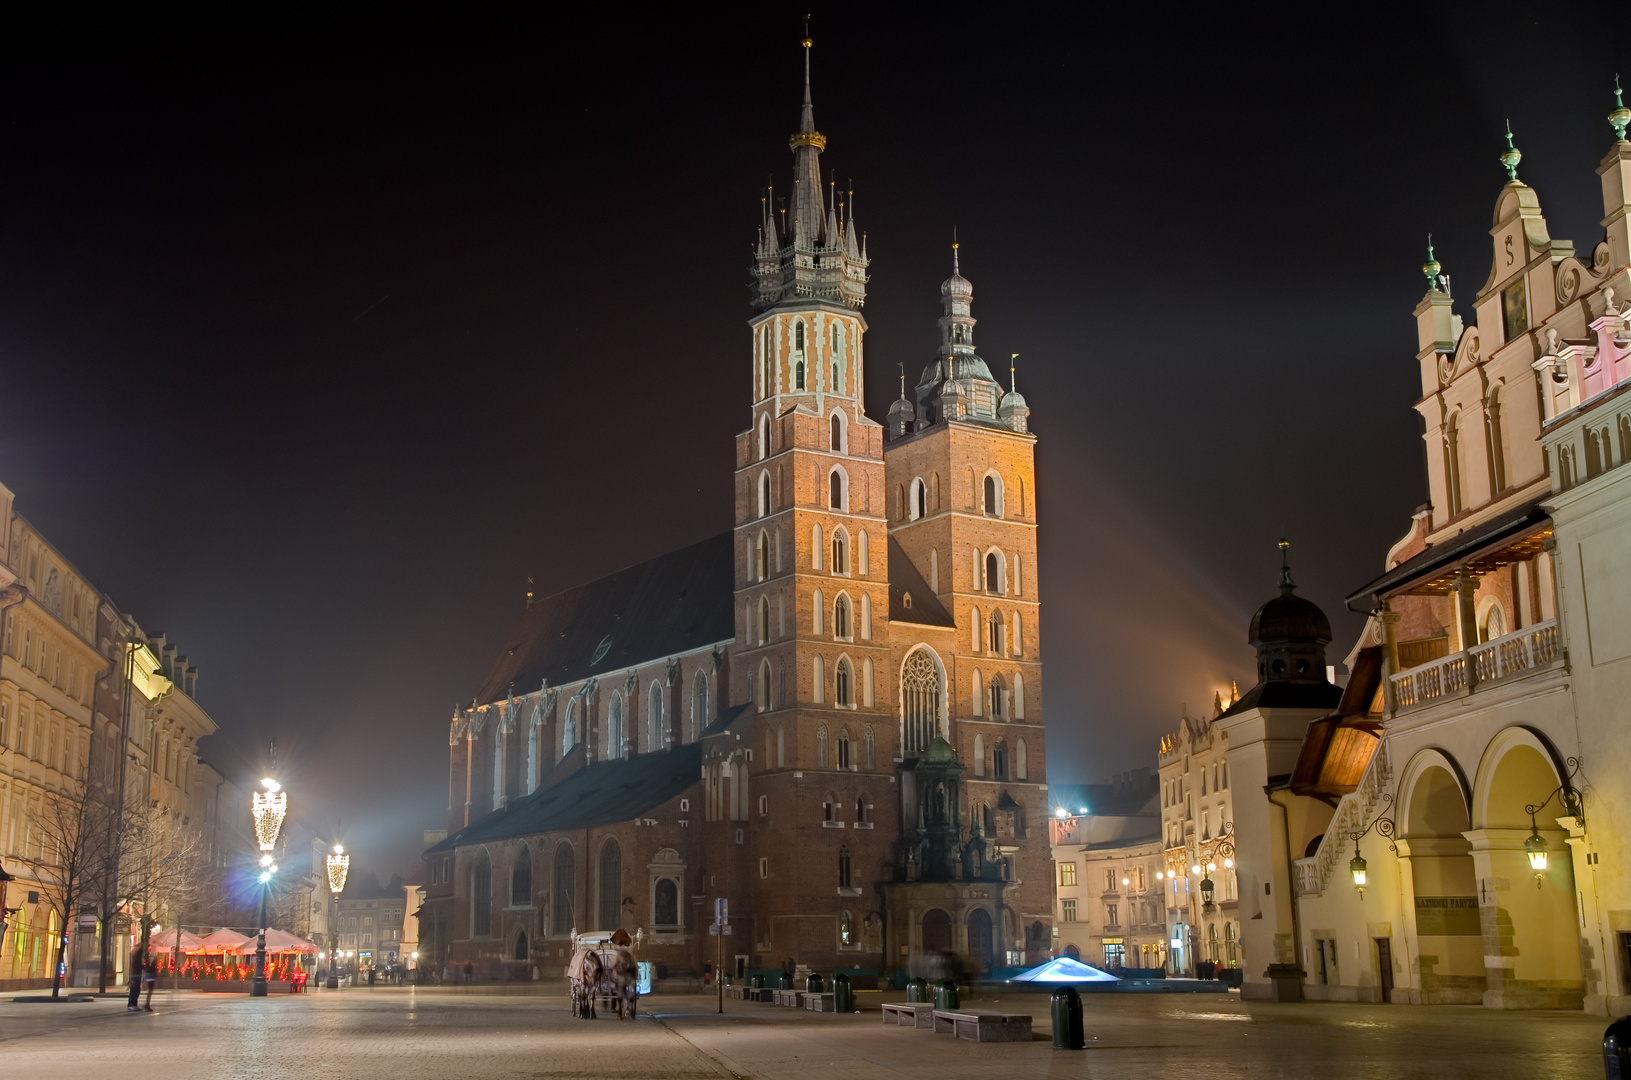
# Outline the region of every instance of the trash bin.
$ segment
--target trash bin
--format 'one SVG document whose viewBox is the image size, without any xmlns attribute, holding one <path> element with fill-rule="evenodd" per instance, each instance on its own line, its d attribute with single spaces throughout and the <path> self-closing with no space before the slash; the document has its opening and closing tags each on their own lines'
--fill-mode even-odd
<svg viewBox="0 0 1631 1080">
<path fill-rule="evenodd" d="M 855 1013 L 855 1000 L 848 975 L 839 972 L 833 979 L 834 1013 Z"/>
<path fill-rule="evenodd" d="M 1603 1054 L 1606 1080 L 1631 1080 L 1631 1016 L 1619 1018 L 1607 1027 L 1603 1040 Z"/>
<path fill-rule="evenodd" d="M 1051 1013 L 1053 1033 L 1053 1049 L 1084 1049 L 1085 1043 L 1082 1009 L 1080 996 L 1074 988 L 1063 986 L 1053 990 L 1051 1002 Z"/>
<path fill-rule="evenodd" d="M 756 990 L 765 988 L 765 976 L 761 973 L 755 973 L 749 977 L 749 987 Z"/>
<path fill-rule="evenodd" d="M 1272 988 L 1271 999 L 1276 1002 L 1299 1002 L 1303 1000 L 1302 985 L 1307 973 L 1295 964 L 1277 964 L 1270 964 L 1265 973 L 1270 980 Z"/>
<path fill-rule="evenodd" d="M 956 985 L 953 980 L 946 978 L 935 984 L 934 993 L 934 1005 L 937 1010 L 953 1010 L 959 1008 L 959 998 Z"/>
<path fill-rule="evenodd" d="M 793 977 L 791 973 L 784 971 L 779 974 L 777 988 L 783 990 L 793 990 Z"/>
<path fill-rule="evenodd" d="M 816 994 L 825 992 L 825 988 L 822 977 L 816 972 L 812 972 L 807 976 L 806 987 L 806 992 Z"/>
<path fill-rule="evenodd" d="M 930 996 L 926 980 L 921 977 L 914 977 L 907 982 L 906 989 L 906 1002 L 911 1003 L 926 1003 L 930 1000 Z"/>
</svg>

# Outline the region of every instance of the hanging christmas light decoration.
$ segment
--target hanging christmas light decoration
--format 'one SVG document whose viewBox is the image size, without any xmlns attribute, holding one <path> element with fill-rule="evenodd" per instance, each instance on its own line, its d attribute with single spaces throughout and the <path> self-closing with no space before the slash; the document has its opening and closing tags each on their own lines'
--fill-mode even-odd
<svg viewBox="0 0 1631 1080">
<path fill-rule="evenodd" d="M 345 853 L 341 845 L 336 844 L 332 853 L 328 855 L 326 859 L 328 879 L 332 893 L 337 894 L 343 892 L 348 872 L 350 857 Z"/>
<path fill-rule="evenodd" d="M 267 778 L 262 781 L 265 791 L 252 793 L 252 815 L 254 820 L 257 843 L 261 851 L 269 852 L 275 849 L 276 842 L 287 811 L 287 794 L 273 778 Z"/>
</svg>

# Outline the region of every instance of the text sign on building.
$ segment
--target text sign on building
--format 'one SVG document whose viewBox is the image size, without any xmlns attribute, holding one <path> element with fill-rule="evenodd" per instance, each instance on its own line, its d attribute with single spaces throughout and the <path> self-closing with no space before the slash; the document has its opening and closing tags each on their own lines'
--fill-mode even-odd
<svg viewBox="0 0 1631 1080">
<path fill-rule="evenodd" d="M 1482 931 L 1478 900 L 1474 897 L 1444 897 L 1418 896 L 1415 900 L 1417 928 L 1418 934 L 1424 936 L 1481 936 Z"/>
</svg>

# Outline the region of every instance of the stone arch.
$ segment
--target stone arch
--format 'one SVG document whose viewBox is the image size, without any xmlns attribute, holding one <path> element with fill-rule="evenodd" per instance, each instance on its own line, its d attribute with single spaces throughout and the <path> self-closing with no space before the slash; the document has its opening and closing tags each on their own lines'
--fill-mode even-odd
<svg viewBox="0 0 1631 1080">
<path fill-rule="evenodd" d="M 1430 747 L 1414 754 L 1400 773 L 1396 819 L 1398 824 L 1400 867 L 1405 889 L 1406 919 L 1414 928 L 1420 995 L 1423 1004 L 1480 1004 L 1486 985 L 1477 872 L 1466 833 L 1470 825 L 1468 788 L 1459 765 L 1445 752 Z"/>
<path fill-rule="evenodd" d="M 1487 745 L 1472 783 L 1471 816 L 1473 828 L 1529 828 L 1529 817 L 1521 811 L 1524 805 L 1540 801 L 1560 784 L 1564 771 L 1557 753 L 1548 740 L 1529 727 L 1515 726 L 1501 730 Z M 1535 756 L 1514 755 L 1522 747 Z M 1538 790 L 1529 790 L 1530 782 L 1537 786 Z"/>
<path fill-rule="evenodd" d="M 947 682 L 945 668 L 936 651 L 927 644 L 919 643 L 908 650 L 902 661 L 900 672 L 900 745 L 903 756 L 914 756 L 927 748 L 936 735 L 947 736 Z"/>
<path fill-rule="evenodd" d="M 952 920 L 950 914 L 940 908 L 931 908 L 923 913 L 920 922 L 921 949 L 925 953 L 940 951 L 950 951 L 952 947 Z"/>
</svg>

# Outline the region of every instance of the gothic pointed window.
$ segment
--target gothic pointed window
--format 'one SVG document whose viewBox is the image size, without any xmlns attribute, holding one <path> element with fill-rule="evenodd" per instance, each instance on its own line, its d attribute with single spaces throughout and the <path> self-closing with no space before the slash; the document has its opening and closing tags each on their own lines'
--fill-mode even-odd
<svg viewBox="0 0 1631 1080">
<path fill-rule="evenodd" d="M 620 694 L 614 692 L 609 705 L 609 730 L 607 752 L 608 758 L 617 758 L 625 756 L 623 729 L 623 702 Z"/>
<path fill-rule="evenodd" d="M 768 576 L 769 556 L 769 545 L 768 534 L 761 531 L 756 544 L 755 557 L 755 580 L 762 581 Z"/>
<path fill-rule="evenodd" d="M 990 653 L 1001 656 L 1004 652 L 1004 645 L 1005 629 L 1000 612 L 993 610 L 990 617 L 988 645 Z"/>
<path fill-rule="evenodd" d="M 758 437 L 758 455 L 761 460 L 769 456 L 770 446 L 770 419 L 767 413 L 761 419 Z"/>
<path fill-rule="evenodd" d="M 973 771 L 975 777 L 985 777 L 985 755 L 984 738 L 982 734 L 975 734 L 973 753 L 974 758 Z"/>
<path fill-rule="evenodd" d="M 758 606 L 758 643 L 762 645 L 768 643 L 770 636 L 770 605 L 767 597 L 761 597 Z"/>
<path fill-rule="evenodd" d="M 598 920 L 600 929 L 615 930 L 621 926 L 622 864 L 620 847 L 615 839 L 608 839 L 602 849 L 600 863 L 599 901 Z"/>
<path fill-rule="evenodd" d="M 845 509 L 845 480 L 843 472 L 835 468 L 830 475 L 829 486 L 829 505 L 831 509 L 840 510 Z"/>
<path fill-rule="evenodd" d="M 939 731 L 944 685 L 943 676 L 940 667 L 927 647 L 918 647 L 908 656 L 902 670 L 902 753 L 914 755 L 925 751 Z"/>
<path fill-rule="evenodd" d="M 1013 759 L 1014 774 L 1017 779 L 1022 780 L 1028 779 L 1028 751 L 1025 738 L 1021 737 L 1016 740 Z"/>
<path fill-rule="evenodd" d="M 707 726 L 709 719 L 709 690 L 706 672 L 698 671 L 695 676 L 695 680 L 693 688 L 694 702 L 693 706 L 694 714 L 688 734 L 688 741 L 694 741 L 696 732 Z"/>
<path fill-rule="evenodd" d="M 984 485 L 984 511 L 987 516 L 1001 516 L 1001 490 L 999 478 L 994 474 L 985 476 Z"/>
<path fill-rule="evenodd" d="M 1002 591 L 1000 586 L 1002 575 L 1002 561 L 1000 556 L 994 552 L 987 554 L 985 558 L 985 583 L 987 591 L 998 594 Z"/>
<path fill-rule="evenodd" d="M 759 711 L 767 711 L 771 705 L 771 664 L 767 658 L 761 662 L 756 687 L 756 706 Z"/>
<path fill-rule="evenodd" d="M 530 849 L 524 844 L 517 849 L 511 872 L 511 895 L 510 902 L 512 906 L 521 906 L 530 905 L 532 897 Z"/>
<path fill-rule="evenodd" d="M 663 748 L 664 711 L 664 688 L 661 682 L 653 681 L 650 687 L 648 707 L 648 723 L 647 746 L 648 751 Z"/>
<path fill-rule="evenodd" d="M 863 741 L 863 766 L 868 770 L 875 769 L 875 738 L 872 726 L 868 726 L 865 730 Z M 865 813 L 858 813 L 858 820 L 865 820 Z"/>
<path fill-rule="evenodd" d="M 927 516 L 928 511 L 927 490 L 926 486 L 921 478 L 915 478 L 912 482 L 912 496 L 911 517 L 913 521 Z"/>
<path fill-rule="evenodd" d="M 839 887 L 843 889 L 853 888 L 853 860 L 850 852 L 847 847 L 840 850 L 839 857 Z"/>
<path fill-rule="evenodd" d="M 491 866 L 486 850 L 479 850 L 476 855 L 471 878 L 471 937 L 485 937 L 491 933 L 492 900 L 491 891 Z"/>
<path fill-rule="evenodd" d="M 817 734 L 817 768 L 824 768 L 828 767 L 828 730 L 824 724 L 818 727 Z"/>
<path fill-rule="evenodd" d="M 989 686 L 989 711 L 993 721 L 1002 721 L 1005 717 L 1005 689 L 1000 675 L 994 675 L 991 680 Z"/>
<path fill-rule="evenodd" d="M 845 442 L 844 437 L 844 423 L 842 414 L 835 411 L 831 417 L 830 426 L 830 449 L 837 454 L 844 451 Z"/>
<path fill-rule="evenodd" d="M 800 359 L 795 362 L 794 377 L 795 389 L 800 390 L 806 390 L 805 365 L 804 360 Z"/>
<path fill-rule="evenodd" d="M 770 475 L 767 471 L 761 473 L 759 482 L 758 495 L 758 512 L 760 517 L 768 516 L 772 508 L 771 483 Z"/>
<path fill-rule="evenodd" d="M 850 706 L 854 705 L 853 694 L 853 675 L 850 662 L 847 658 L 840 658 L 835 668 L 835 703 L 841 706 Z"/>
<path fill-rule="evenodd" d="M 852 626 L 851 612 L 849 598 L 841 592 L 835 600 L 833 616 L 833 632 L 836 639 L 849 640 L 852 636 L 851 632 Z"/>
<path fill-rule="evenodd" d="M 837 743 L 837 767 L 842 770 L 853 770 L 854 766 L 852 754 L 852 744 L 847 728 L 842 728 L 838 736 Z"/>
<path fill-rule="evenodd" d="M 577 743 L 577 709 L 578 699 L 574 698 L 568 702 L 563 728 L 562 747 L 563 756 L 571 751 Z"/>
<path fill-rule="evenodd" d="M 848 542 L 846 533 L 840 528 L 834 531 L 832 543 L 832 557 L 830 571 L 835 575 L 847 575 L 849 571 Z"/>
<path fill-rule="evenodd" d="M 998 738 L 993 749 L 993 777 L 1001 782 L 1009 779 L 1009 759 L 1006 741 L 1002 738 Z"/>
</svg>

